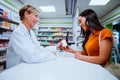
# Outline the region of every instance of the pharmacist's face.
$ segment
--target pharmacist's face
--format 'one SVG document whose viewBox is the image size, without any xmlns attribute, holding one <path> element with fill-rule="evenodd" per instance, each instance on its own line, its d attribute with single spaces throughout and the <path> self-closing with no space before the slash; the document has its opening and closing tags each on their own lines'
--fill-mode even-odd
<svg viewBox="0 0 120 80">
<path fill-rule="evenodd" d="M 27 21 L 27 22 L 30 28 L 34 27 L 37 22 L 38 22 L 39 18 L 39 13 L 36 11 L 33 12 L 29 14 L 29 12 L 27 16 L 26 15 Z"/>
<path fill-rule="evenodd" d="M 81 16 L 77 19 L 79 19 L 80 28 L 81 26 L 83 30 L 86 31 L 88 30 L 88 26 L 85 24 L 86 18 Z"/>
</svg>

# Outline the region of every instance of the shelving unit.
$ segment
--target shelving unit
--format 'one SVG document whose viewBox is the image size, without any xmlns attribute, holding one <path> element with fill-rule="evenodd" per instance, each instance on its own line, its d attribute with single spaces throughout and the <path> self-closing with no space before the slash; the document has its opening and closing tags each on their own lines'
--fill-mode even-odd
<svg viewBox="0 0 120 80">
<path fill-rule="evenodd" d="M 1 26 L 0 24 L 0 66 L 4 65 L 3 66 L 5 70 L 6 66 L 6 56 L 5 58 L 6 53 L 7 45 L 8 47 L 9 38 L 14 28 L 11 27 L 12 25 L 8 27 L 8 25 L 6 28 L 6 26 L 2 24 Z M 2 16 L 0 16 L 0 20 L 3 24 L 3 22 L 7 22 L 12 24 L 19 25 L 19 23 L 10 19 L 5 18 Z"/>
<path fill-rule="evenodd" d="M 11 23 L 18 25 L 19 25 L 19 23 L 10 19 L 2 17 L 3 16 L 0 16 L 0 20 L 5 21 Z"/>
<path fill-rule="evenodd" d="M 82 49 L 82 43 L 84 39 L 84 38 L 85 37 L 80 34 L 81 30 L 80 25 L 78 20 L 79 14 L 79 9 L 77 7 L 75 15 L 73 19 L 73 27 L 74 25 L 73 30 L 74 37 L 75 45 L 76 49 Z"/>
<path fill-rule="evenodd" d="M 74 43 L 73 40 L 73 35 L 72 31 L 73 33 L 72 29 L 73 31 L 72 27 L 39 27 L 38 34 L 38 41 L 40 41 L 40 44 L 44 46 L 54 45 L 58 43 L 58 40 L 62 39 L 66 39 L 67 33 L 68 32 L 69 33 L 68 36 L 68 43 L 72 43 L 70 44 Z"/>
<path fill-rule="evenodd" d="M 114 62 L 117 61 L 119 64 L 120 62 L 120 27 L 119 29 L 120 25 L 120 19 L 117 20 L 112 23 L 112 27 L 113 31 L 112 29 L 114 40 L 114 46 L 112 52 L 113 50 L 112 57 L 112 63 L 116 63 Z M 116 57 L 116 60 L 115 59 Z"/>
</svg>

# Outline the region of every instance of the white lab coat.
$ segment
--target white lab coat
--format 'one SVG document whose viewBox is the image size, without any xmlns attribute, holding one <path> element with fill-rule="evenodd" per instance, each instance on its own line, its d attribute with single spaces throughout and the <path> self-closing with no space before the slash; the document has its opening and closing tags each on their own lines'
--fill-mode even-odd
<svg viewBox="0 0 120 80">
<path fill-rule="evenodd" d="M 36 37 L 33 31 L 31 30 L 30 29 L 30 33 L 27 29 L 24 25 L 25 24 L 20 23 L 20 26 L 19 24 L 18 28 L 15 29 L 11 35 L 7 50 L 6 57 L 7 68 L 13 67 L 14 66 L 22 62 L 33 63 L 39 62 L 43 62 L 55 59 L 56 57 L 57 56 L 53 55 L 51 51 L 46 48 L 45 48 L 39 45 L 41 44 L 38 42 Z M 56 46 L 54 46 L 54 51 L 56 51 Z"/>
</svg>

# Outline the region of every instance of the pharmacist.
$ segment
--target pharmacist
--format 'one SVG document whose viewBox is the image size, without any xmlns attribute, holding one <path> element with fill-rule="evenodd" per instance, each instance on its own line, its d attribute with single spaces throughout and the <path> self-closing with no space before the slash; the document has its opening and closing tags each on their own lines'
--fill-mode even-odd
<svg viewBox="0 0 120 80">
<path fill-rule="evenodd" d="M 55 47 L 51 49 L 53 50 L 49 50 L 39 45 L 39 42 L 38 42 L 34 33 L 31 29 L 32 28 L 33 28 L 38 21 L 39 15 L 39 11 L 34 7 L 30 5 L 25 5 L 19 10 L 19 14 L 21 21 L 21 22 L 18 27 L 18 28 L 15 29 L 11 35 L 7 50 L 6 58 L 7 68 L 13 67 L 14 66 L 22 62 L 31 63 L 43 62 L 56 59 L 56 58 L 55 54 L 52 53 L 56 51 L 56 47 L 57 48 L 61 47 L 59 45 L 55 46 L 53 46 Z"/>
</svg>

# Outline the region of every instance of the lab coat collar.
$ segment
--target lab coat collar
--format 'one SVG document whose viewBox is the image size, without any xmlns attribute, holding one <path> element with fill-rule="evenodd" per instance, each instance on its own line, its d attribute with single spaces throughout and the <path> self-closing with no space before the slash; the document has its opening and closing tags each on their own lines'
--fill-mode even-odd
<svg viewBox="0 0 120 80">
<path fill-rule="evenodd" d="M 21 22 L 19 26 L 20 28 L 24 30 L 30 35 L 31 35 L 30 31 L 32 31 L 30 30 L 32 29 L 28 30 L 25 25 Z"/>
<path fill-rule="evenodd" d="M 28 30 L 25 25 L 21 22 L 20 25 L 21 28 L 27 30 L 28 32 Z"/>
</svg>

